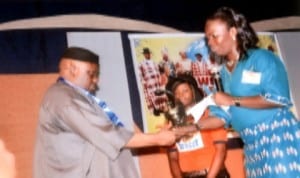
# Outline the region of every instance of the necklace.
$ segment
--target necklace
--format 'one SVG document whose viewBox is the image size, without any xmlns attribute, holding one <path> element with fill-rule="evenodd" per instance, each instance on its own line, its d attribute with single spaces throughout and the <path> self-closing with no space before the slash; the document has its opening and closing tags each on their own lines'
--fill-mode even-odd
<svg viewBox="0 0 300 178">
<path fill-rule="evenodd" d="M 231 60 L 227 60 L 226 65 L 227 63 L 227 66 L 231 68 L 238 62 L 240 55 L 238 52 L 239 51 L 235 51 L 230 55 L 231 57 L 228 56 L 228 59 L 231 58 Z"/>
<path fill-rule="evenodd" d="M 230 60 L 232 61 L 227 61 L 226 64 L 227 69 L 230 73 L 231 72 L 235 69 L 236 65 L 238 62 L 238 60 Z"/>
<path fill-rule="evenodd" d="M 229 60 L 231 61 L 227 61 L 226 64 L 230 67 L 232 67 L 235 63 L 236 65 L 237 60 Z"/>
</svg>

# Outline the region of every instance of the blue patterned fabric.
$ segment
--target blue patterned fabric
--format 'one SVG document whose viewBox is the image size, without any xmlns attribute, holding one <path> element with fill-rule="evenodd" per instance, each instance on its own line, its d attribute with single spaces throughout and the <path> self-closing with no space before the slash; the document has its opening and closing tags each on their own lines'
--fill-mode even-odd
<svg viewBox="0 0 300 178">
<path fill-rule="evenodd" d="M 300 143 L 300 134 L 299 123 L 289 111 L 284 109 L 278 109 L 277 113 L 271 120 L 267 120 L 255 125 L 249 127 L 244 129 L 240 133 L 241 137 L 246 144 L 244 146 L 244 150 L 246 162 L 246 171 L 247 177 L 252 178 L 300 178 Z"/>
<path fill-rule="evenodd" d="M 213 114 L 225 121 L 226 125 L 231 125 L 235 130 L 239 132 L 241 137 L 244 142 L 245 163 L 247 176 L 249 178 L 300 178 L 300 122 L 296 119 L 290 109 L 292 105 L 290 97 L 287 73 L 281 60 L 275 54 L 263 49 L 255 49 L 248 52 L 247 60 L 241 60 L 237 65 L 231 74 L 224 66 L 221 71 L 221 76 L 225 92 L 235 96 L 263 96 L 266 100 L 283 105 L 279 108 L 261 109 L 254 109 L 231 106 L 227 114 L 220 109 L 216 108 L 212 110 Z M 248 76 L 254 74 L 254 79 Z"/>
<path fill-rule="evenodd" d="M 65 83 L 65 84 L 74 88 L 75 88 L 80 91 L 87 96 L 93 100 L 101 107 L 108 117 L 113 123 L 114 125 L 118 126 L 123 127 L 124 125 L 118 117 L 108 106 L 105 101 L 103 101 L 98 98 L 92 94 L 88 91 L 84 89 L 74 85 L 68 81 L 61 77 L 60 78 L 59 76 L 58 81 Z"/>
</svg>

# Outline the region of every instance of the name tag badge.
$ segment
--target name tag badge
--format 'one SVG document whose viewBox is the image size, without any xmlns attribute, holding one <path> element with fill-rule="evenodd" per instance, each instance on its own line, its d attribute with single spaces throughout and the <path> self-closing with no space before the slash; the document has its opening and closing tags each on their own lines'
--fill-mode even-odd
<svg viewBox="0 0 300 178">
<path fill-rule="evenodd" d="M 251 84 L 260 84 L 261 80 L 261 74 L 260 72 L 256 72 L 245 70 L 244 70 L 242 74 L 242 83 Z"/>
<path fill-rule="evenodd" d="M 180 140 L 180 141 L 176 143 L 177 149 L 181 152 L 191 151 L 205 147 L 204 146 L 204 145 L 201 134 L 199 133 L 201 132 L 198 132 L 196 133 L 192 136 L 189 138 L 184 138 Z"/>
</svg>

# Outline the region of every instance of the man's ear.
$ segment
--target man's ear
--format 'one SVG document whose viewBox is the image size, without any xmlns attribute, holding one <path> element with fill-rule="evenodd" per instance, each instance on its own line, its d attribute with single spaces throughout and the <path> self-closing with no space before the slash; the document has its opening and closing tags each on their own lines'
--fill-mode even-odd
<svg viewBox="0 0 300 178">
<path fill-rule="evenodd" d="M 78 67 L 74 61 L 70 61 L 69 67 L 70 73 L 72 77 L 76 77 L 78 74 L 78 70 L 79 72 Z"/>
</svg>

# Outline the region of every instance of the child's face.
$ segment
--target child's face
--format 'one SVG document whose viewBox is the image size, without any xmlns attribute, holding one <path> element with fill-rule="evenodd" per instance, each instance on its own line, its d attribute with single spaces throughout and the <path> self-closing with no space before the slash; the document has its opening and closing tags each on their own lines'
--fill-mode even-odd
<svg viewBox="0 0 300 178">
<path fill-rule="evenodd" d="M 182 84 L 179 84 L 176 88 L 174 92 L 175 98 L 175 99 L 180 101 L 184 106 L 186 108 L 192 106 L 194 103 L 194 98 L 193 91 L 189 84 L 185 83 L 180 83 Z"/>
</svg>

